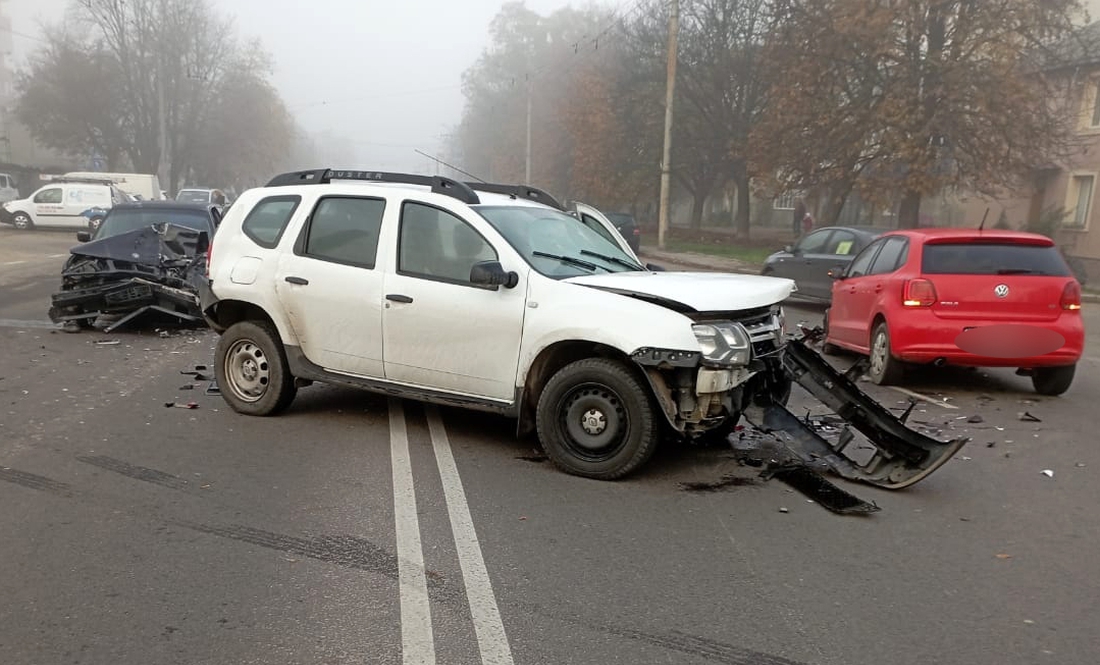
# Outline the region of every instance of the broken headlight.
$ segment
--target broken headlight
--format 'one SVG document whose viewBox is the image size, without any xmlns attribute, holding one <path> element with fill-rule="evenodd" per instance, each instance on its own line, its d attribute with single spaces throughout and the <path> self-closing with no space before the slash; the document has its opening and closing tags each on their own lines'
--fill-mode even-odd
<svg viewBox="0 0 1100 665">
<path fill-rule="evenodd" d="M 749 334 L 741 324 L 733 322 L 722 322 L 720 323 L 698 324 L 693 326 L 693 331 L 698 342 L 705 361 L 726 366 L 747 366 L 751 360 L 752 352 Z"/>
</svg>

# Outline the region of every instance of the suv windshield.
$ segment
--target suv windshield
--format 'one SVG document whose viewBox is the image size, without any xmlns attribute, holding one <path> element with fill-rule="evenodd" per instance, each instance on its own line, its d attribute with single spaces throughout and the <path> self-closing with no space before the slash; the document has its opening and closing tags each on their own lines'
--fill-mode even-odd
<svg viewBox="0 0 1100 665">
<path fill-rule="evenodd" d="M 537 207 L 479 207 L 475 209 L 514 247 L 535 270 L 546 276 L 557 279 L 608 272 L 640 271 L 645 269 L 616 245 L 571 216 L 553 209 Z"/>
<path fill-rule="evenodd" d="M 922 271 L 926 274 L 988 275 L 1039 275 L 1065 277 L 1070 275 L 1070 271 L 1057 247 L 1006 242 L 1002 243 L 990 243 L 958 242 L 925 244 L 922 257 Z"/>
<path fill-rule="evenodd" d="M 94 239 L 100 239 L 125 233 L 156 224 L 169 223 L 202 231 L 210 231 L 211 223 L 205 210 L 199 209 L 139 208 L 115 208 L 110 211 L 94 235 Z"/>
</svg>

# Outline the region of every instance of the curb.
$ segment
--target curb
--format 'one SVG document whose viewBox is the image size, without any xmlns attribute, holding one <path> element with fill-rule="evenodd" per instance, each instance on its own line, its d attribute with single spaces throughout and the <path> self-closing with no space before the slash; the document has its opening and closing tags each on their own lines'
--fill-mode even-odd
<svg viewBox="0 0 1100 665">
<path fill-rule="evenodd" d="M 689 257 L 685 258 L 683 255 L 667 256 L 656 256 L 642 252 L 641 257 L 658 264 L 662 261 L 668 261 L 677 265 L 698 270 L 711 271 L 717 271 L 741 274 L 759 275 L 761 268 L 757 266 L 750 268 L 729 268 L 694 260 Z"/>
</svg>

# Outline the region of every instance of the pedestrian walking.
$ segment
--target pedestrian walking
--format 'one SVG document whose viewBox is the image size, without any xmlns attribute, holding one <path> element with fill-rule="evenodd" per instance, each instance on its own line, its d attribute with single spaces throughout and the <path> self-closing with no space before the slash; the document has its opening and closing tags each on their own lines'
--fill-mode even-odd
<svg viewBox="0 0 1100 665">
<path fill-rule="evenodd" d="M 796 238 L 800 235 L 804 218 L 807 213 L 807 209 L 804 202 L 801 198 L 796 201 L 792 223 L 792 232 Z"/>
<path fill-rule="evenodd" d="M 811 213 L 807 211 L 804 216 L 802 220 L 802 234 L 808 234 L 813 230 L 815 221 Z"/>
</svg>

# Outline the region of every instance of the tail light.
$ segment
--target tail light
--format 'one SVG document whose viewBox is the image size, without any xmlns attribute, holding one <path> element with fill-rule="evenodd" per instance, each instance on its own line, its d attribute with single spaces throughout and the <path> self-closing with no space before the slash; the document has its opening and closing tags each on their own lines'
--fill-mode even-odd
<svg viewBox="0 0 1100 665">
<path fill-rule="evenodd" d="M 633 231 L 633 235 L 636 236 L 640 236 L 641 234 L 640 230 L 639 228 L 635 228 Z"/>
<path fill-rule="evenodd" d="M 1066 284 L 1061 297 L 1060 303 L 1063 310 L 1077 311 L 1081 309 L 1081 296 L 1082 296 L 1080 284 L 1076 281 L 1072 281 Z"/>
<path fill-rule="evenodd" d="M 907 307 L 930 307 L 936 302 L 937 296 L 935 288 L 932 282 L 926 279 L 912 279 L 905 284 L 903 305 Z"/>
</svg>

